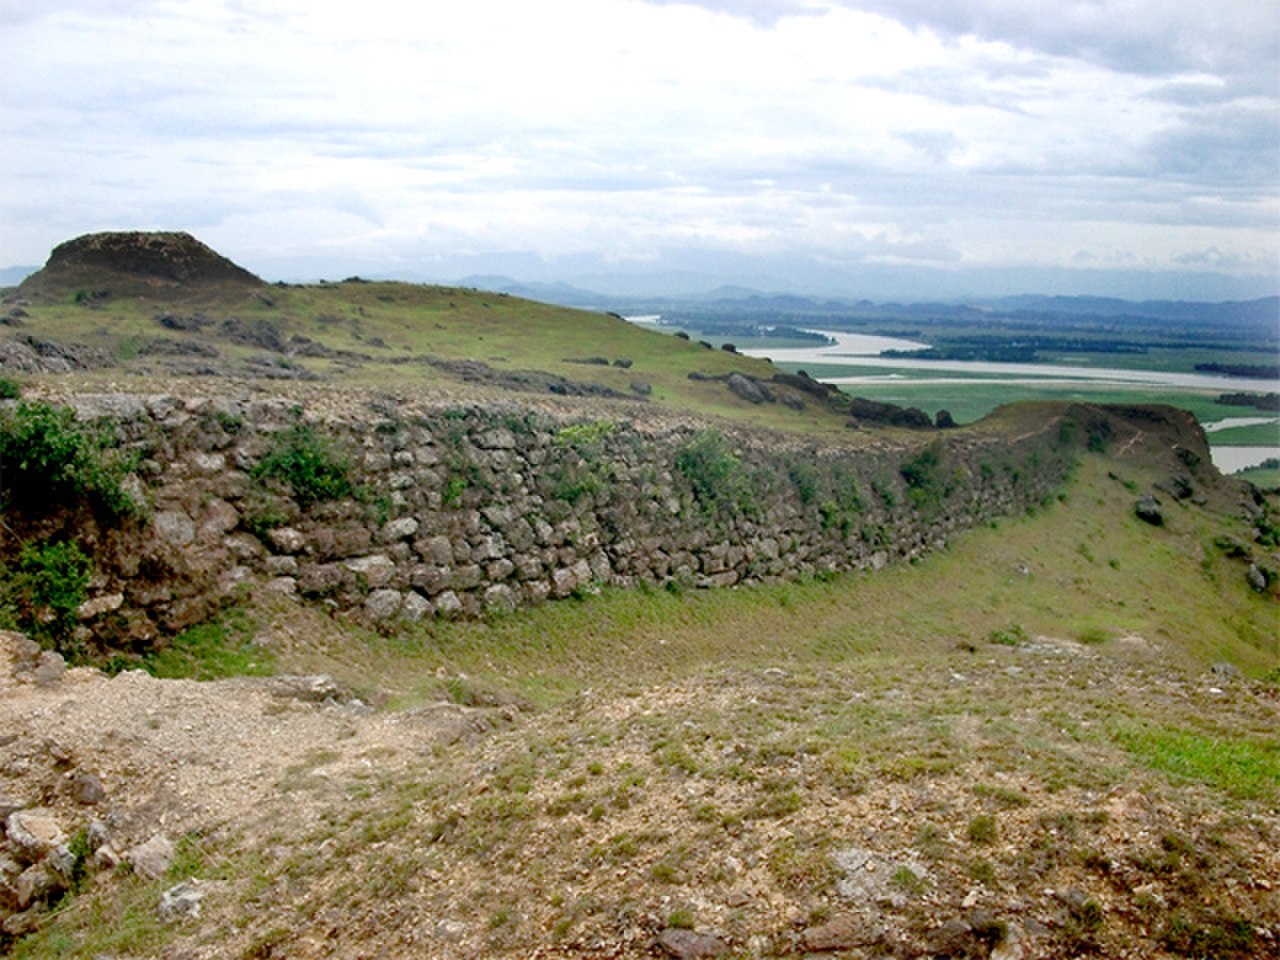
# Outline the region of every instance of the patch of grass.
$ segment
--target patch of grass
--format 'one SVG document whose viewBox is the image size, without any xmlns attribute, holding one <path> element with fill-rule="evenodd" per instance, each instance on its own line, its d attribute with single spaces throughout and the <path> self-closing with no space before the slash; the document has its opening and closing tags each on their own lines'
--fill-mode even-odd
<svg viewBox="0 0 1280 960">
<path fill-rule="evenodd" d="M 997 887 L 998 881 L 994 865 L 989 859 L 979 859 L 971 862 L 967 865 L 966 872 L 972 879 L 990 888 Z"/>
<path fill-rule="evenodd" d="M 1012 647 L 1017 647 L 1029 642 L 1030 636 L 1027 630 L 1021 625 L 1016 623 L 1004 628 L 995 629 L 988 633 L 987 638 L 989 643 Z"/>
<path fill-rule="evenodd" d="M 695 919 L 691 911 L 686 909 L 677 909 L 669 914 L 667 918 L 667 925 L 672 928 L 681 929 L 693 929 L 695 925 Z"/>
<path fill-rule="evenodd" d="M 1233 738 L 1199 733 L 1188 730 L 1152 724 L 1147 726 L 1117 725 L 1112 732 L 1115 740 L 1145 765 L 1173 777 L 1201 782 L 1234 798 L 1244 800 L 1266 800 L 1280 797 L 1280 742 L 1273 739 L 1260 741 L 1241 735 Z"/>
<path fill-rule="evenodd" d="M 1012 809 L 1028 806 L 1031 802 L 1031 798 L 1024 792 L 1000 786 L 980 783 L 975 785 L 972 789 L 974 794 L 980 798 L 987 799 L 1003 807 Z"/>
<path fill-rule="evenodd" d="M 1090 627 L 1082 630 L 1076 636 L 1077 641 L 1086 645 L 1099 645 L 1107 642 L 1111 637 L 1109 631 L 1098 627 Z"/>
<path fill-rule="evenodd" d="M 995 843 L 998 838 L 998 829 L 996 820 L 993 816 L 986 814 L 981 814 L 971 818 L 965 834 L 971 843 L 982 845 L 990 845 Z"/>
<path fill-rule="evenodd" d="M 888 879 L 891 885 L 905 893 L 916 895 L 922 894 L 927 887 L 926 880 L 906 866 L 899 866 Z"/>
<path fill-rule="evenodd" d="M 1158 938 L 1162 946 L 1175 954 L 1187 957 L 1212 957 L 1224 960 L 1256 956 L 1257 936 L 1251 923 L 1243 918 L 1213 911 L 1198 911 L 1191 913 L 1179 909 L 1159 929 Z"/>
<path fill-rule="evenodd" d="M 141 663 L 142 668 L 156 677 L 208 680 L 237 676 L 266 676 L 276 672 L 272 653 L 252 641 L 254 625 L 247 615 L 240 611 L 231 611 L 216 620 L 188 628 L 163 646 L 159 646 L 144 656 Z"/>
<path fill-rule="evenodd" d="M 795 891 L 799 890 L 812 892 L 824 890 L 835 883 L 838 873 L 835 865 L 830 856 L 827 842 L 820 842 L 813 837 L 787 836 L 775 843 L 768 856 L 767 865 L 770 872 L 784 888 Z"/>
</svg>

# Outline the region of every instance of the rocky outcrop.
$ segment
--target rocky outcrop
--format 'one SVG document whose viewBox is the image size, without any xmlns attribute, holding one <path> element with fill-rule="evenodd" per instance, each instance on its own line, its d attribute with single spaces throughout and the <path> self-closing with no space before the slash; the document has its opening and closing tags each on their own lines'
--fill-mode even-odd
<svg viewBox="0 0 1280 960">
<path fill-rule="evenodd" d="M 91 233 L 55 246 L 45 266 L 19 284 L 18 294 L 35 302 L 65 301 L 70 295 L 89 307 L 115 296 L 141 294 L 163 289 L 169 297 L 196 294 L 214 288 L 223 292 L 266 287 L 263 281 L 185 232 L 129 232 Z"/>
</svg>

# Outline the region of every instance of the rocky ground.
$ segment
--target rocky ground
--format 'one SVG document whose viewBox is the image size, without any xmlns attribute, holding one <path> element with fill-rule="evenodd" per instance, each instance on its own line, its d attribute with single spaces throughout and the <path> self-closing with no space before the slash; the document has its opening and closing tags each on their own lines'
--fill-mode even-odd
<svg viewBox="0 0 1280 960">
<path fill-rule="evenodd" d="M 465 689 L 465 678 L 446 678 L 456 700 L 408 710 L 374 709 L 320 675 L 200 682 L 64 668 L 14 634 L 0 635 L 0 799 L 8 830 L 0 855 L 4 928 L 19 955 L 215 957 L 711 957 L 838 956 L 849 957 L 1270 956 L 1280 945 L 1280 821 L 1274 785 L 1223 790 L 1153 775 L 1098 732 L 1106 712 L 1177 717 L 1212 709 L 1220 725 L 1274 732 L 1280 713 L 1278 691 L 1223 670 L 1190 677 L 1159 668 L 1153 645 L 1133 636 L 1106 652 L 1051 638 L 950 653 L 879 676 L 859 670 L 728 670 L 635 690 L 603 688 L 546 711 Z M 53 942 L 40 932 L 53 918 L 69 932 Z"/>
</svg>

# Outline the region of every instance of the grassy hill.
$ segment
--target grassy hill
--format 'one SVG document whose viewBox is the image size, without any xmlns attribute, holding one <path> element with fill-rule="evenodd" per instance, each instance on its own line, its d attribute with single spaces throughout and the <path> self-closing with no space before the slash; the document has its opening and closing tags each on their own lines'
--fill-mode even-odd
<svg viewBox="0 0 1280 960">
<path fill-rule="evenodd" d="M 359 280 L 296 286 L 266 284 L 233 266 L 187 235 L 123 235 L 133 242 L 81 242 L 5 295 L 7 324 L 13 336 L 50 342 L 97 382 L 194 376 L 336 381 L 357 386 L 403 389 L 449 385 L 463 380 L 490 386 L 510 386 L 543 393 L 598 394 L 643 401 L 656 407 L 733 418 L 756 425 L 809 432 L 840 431 L 847 421 L 820 399 L 777 386 L 775 403 L 754 404 L 728 391 L 723 380 L 733 373 L 768 383 L 778 371 L 766 362 L 642 328 L 613 315 L 553 306 L 481 290 Z"/>
</svg>

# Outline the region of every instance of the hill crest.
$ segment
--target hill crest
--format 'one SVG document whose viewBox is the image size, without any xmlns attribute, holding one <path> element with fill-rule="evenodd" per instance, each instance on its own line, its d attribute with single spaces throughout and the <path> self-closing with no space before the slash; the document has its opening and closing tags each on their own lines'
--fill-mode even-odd
<svg viewBox="0 0 1280 960">
<path fill-rule="evenodd" d="M 22 282 L 19 293 L 39 299 L 59 299 L 68 295 L 88 295 L 97 297 L 146 294 L 163 290 L 168 297 L 178 292 L 204 291 L 213 288 L 262 286 L 265 282 L 186 232 L 154 231 L 126 231 L 87 234 L 65 242 L 53 249 L 45 266 Z"/>
</svg>

